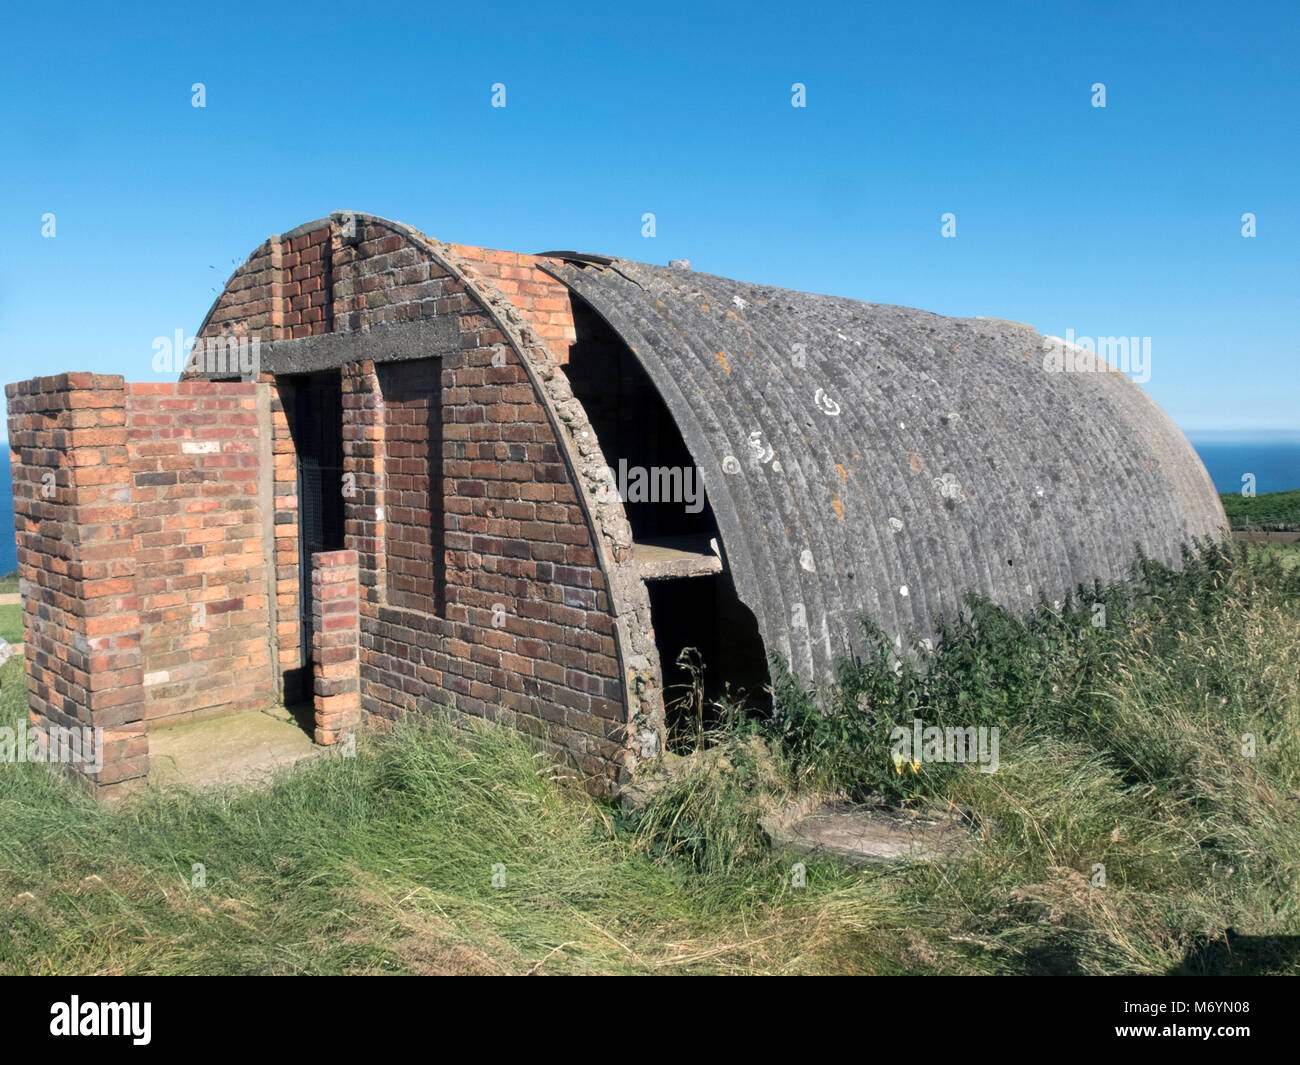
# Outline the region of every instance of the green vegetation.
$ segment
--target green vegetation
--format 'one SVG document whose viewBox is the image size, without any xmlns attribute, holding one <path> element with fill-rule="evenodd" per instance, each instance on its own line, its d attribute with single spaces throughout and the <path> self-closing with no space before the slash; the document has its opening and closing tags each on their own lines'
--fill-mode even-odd
<svg viewBox="0 0 1300 1065">
<path fill-rule="evenodd" d="M 1262 494 L 1248 499 L 1237 493 L 1221 494 L 1221 499 L 1231 528 L 1235 530 L 1242 529 L 1289 530 L 1300 529 L 1300 490 Z"/>
<path fill-rule="evenodd" d="M 864 797 L 880 793 L 909 801 L 936 799 L 965 810 L 985 842 L 978 855 L 952 874 L 927 869 L 901 896 L 948 912 L 971 933 L 1059 971 L 1165 971 L 1196 937 L 1220 934 L 1225 925 L 1252 935 L 1300 934 L 1300 572 L 1296 549 L 1237 545 L 1190 554 L 1180 574 L 1145 559 L 1135 565 L 1133 585 L 1104 588 L 1022 620 L 974 599 L 967 617 L 945 628 L 932 651 L 918 647 L 900 658 L 873 628 L 874 651 L 859 664 L 842 666 L 838 687 L 815 700 L 787 676 L 777 686 L 786 748 L 800 777 Z M 889 757 L 889 731 L 915 718 L 937 726 L 997 725 L 1001 734 L 1001 769 L 993 775 L 941 763 L 899 775 Z M 1100 891 L 1089 883 L 1096 864 L 1105 865 L 1108 886 Z M 1244 756 L 1247 735 L 1254 739 L 1255 755 Z M 1047 921 L 1024 920 L 1036 908 Z M 1300 972 L 1300 957 L 1285 965 Z"/>
<path fill-rule="evenodd" d="M 1141 561 L 1133 588 L 1102 588 L 1020 620 L 977 600 L 935 643 L 897 659 L 883 639 L 830 690 L 810 693 L 786 675 L 777 686 L 777 727 L 730 712 L 643 813 L 631 815 L 585 797 L 514 732 L 458 731 L 435 721 L 369 740 L 355 758 L 332 758 L 290 771 L 268 790 L 242 794 L 153 794 L 105 808 L 38 766 L 0 763 L 0 973 L 677 972 L 1154 973 L 1238 964 L 1197 951 L 1230 927 L 1247 936 L 1300 935 L 1300 570 L 1283 566 L 1284 552 L 1234 545 L 1192 554 L 1183 574 Z M 810 861 L 806 888 L 790 886 L 789 860 L 770 853 L 756 823 L 760 813 L 794 792 L 835 789 L 897 803 L 957 805 L 978 841 L 972 855 L 944 866 L 916 863 L 859 872 Z M 889 727 L 918 717 L 928 723 L 999 726 L 1001 768 L 994 774 L 930 763 L 899 775 L 889 756 Z M 21 662 L 0 670 L 0 725 L 16 725 L 23 707 Z M 1262 946 L 1250 964 L 1264 971 L 1300 972 L 1298 959 Z M 206 885 L 192 885 L 194 862 L 206 866 Z M 492 886 L 494 864 L 505 865 L 505 886 Z M 1255 757 L 1243 756 L 1243 734 L 1255 736 Z"/>
<path fill-rule="evenodd" d="M 0 604 L 0 638 L 12 644 L 23 642 L 22 612 L 21 604 Z"/>
<path fill-rule="evenodd" d="M 19 574 L 15 571 L 0 577 L 0 594 L 16 594 L 19 590 Z"/>
<path fill-rule="evenodd" d="M 0 974 L 27 973 L 748 972 L 897 966 L 868 946 L 890 921 L 865 884 L 829 868 L 812 890 L 794 891 L 783 884 L 782 867 L 764 855 L 730 875 L 699 876 L 687 864 L 639 853 L 638 836 L 619 813 L 572 788 L 521 736 L 503 729 L 464 733 L 434 722 L 370 742 L 353 758 L 333 758 L 290 773 L 267 791 L 227 795 L 146 795 L 128 805 L 104 807 L 39 766 L 0 763 Z M 11 661 L 0 674 L 3 724 L 16 725 L 23 704 L 21 663 Z M 206 866 L 206 886 L 192 886 L 194 862 Z M 491 883 L 497 862 L 505 866 L 505 886 Z"/>
</svg>

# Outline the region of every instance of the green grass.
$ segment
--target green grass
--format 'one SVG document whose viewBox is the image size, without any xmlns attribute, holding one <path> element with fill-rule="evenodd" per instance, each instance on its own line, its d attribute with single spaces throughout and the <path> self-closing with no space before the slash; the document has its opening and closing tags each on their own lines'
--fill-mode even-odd
<svg viewBox="0 0 1300 1065">
<path fill-rule="evenodd" d="M 366 744 L 355 759 L 335 758 L 287 776 L 268 791 L 230 796 L 161 795 L 106 809 L 38 766 L 0 763 L 0 973 L 529 973 L 773 972 L 898 966 L 889 953 L 862 947 L 889 924 L 864 884 L 828 868 L 804 891 L 787 887 L 784 866 L 764 855 L 727 875 L 700 876 L 688 865 L 640 853 L 636 833 L 611 810 L 565 784 L 521 736 L 504 730 L 462 733 L 435 722 Z M 22 704 L 22 665 L 10 662 L 0 676 L 5 724 L 17 722 Z M 192 886 L 194 862 L 206 866 L 206 886 Z M 491 883 L 495 864 L 505 865 L 505 886 Z"/>
<path fill-rule="evenodd" d="M 1245 499 L 1238 493 L 1221 494 L 1221 498 L 1231 529 L 1270 529 L 1283 530 L 1300 529 L 1300 490 L 1269 493 Z"/>
<path fill-rule="evenodd" d="M 786 743 L 802 776 L 861 795 L 884 794 L 905 802 L 940 801 L 966 810 L 987 844 L 956 872 L 927 871 L 902 896 L 945 912 L 970 934 L 1015 951 L 1048 971 L 1159 972 L 1173 968 L 1200 937 L 1220 935 L 1226 927 L 1254 936 L 1300 936 L 1300 569 L 1285 564 L 1295 553 L 1228 544 L 1189 556 L 1181 574 L 1143 560 L 1131 585 L 1091 589 L 1058 609 L 1045 603 L 1030 619 L 1015 618 L 983 601 L 971 599 L 968 616 L 944 628 L 935 648 L 898 656 L 883 638 L 860 663 L 844 664 L 836 688 L 813 696 L 787 678 L 778 694 Z M 928 725 L 1000 727 L 1002 768 L 994 775 L 939 763 L 899 776 L 890 759 L 889 730 L 917 716 Z M 1287 971 L 1300 971 L 1300 957 L 1273 962 Z M 1091 884 L 1097 866 L 1105 868 L 1106 887 Z"/>
<path fill-rule="evenodd" d="M 20 604 L 0 604 L 0 638 L 10 643 L 18 643 L 23 641 L 22 609 Z"/>
<path fill-rule="evenodd" d="M 436 721 L 368 740 L 354 759 L 332 758 L 290 771 L 268 790 L 230 795 L 157 794 L 105 808 L 37 765 L 0 764 L 0 973 L 921 973 L 1166 973 L 1226 929 L 1261 937 L 1300 933 L 1300 570 L 1283 571 L 1282 554 L 1237 546 L 1195 557 L 1182 577 L 1147 566 L 1134 593 L 1104 588 L 1064 609 L 1019 620 L 977 603 L 922 663 L 923 651 L 896 672 L 886 652 L 843 669 L 838 687 L 812 693 L 789 679 L 780 690 L 781 737 L 759 723 L 732 723 L 641 816 L 625 815 L 571 788 L 519 734 L 496 730 L 461 732 Z M 756 825 L 759 813 L 795 790 L 833 787 L 913 805 L 954 803 L 968 814 L 978 846 L 958 863 L 853 872 L 811 861 L 805 889 L 789 885 L 789 861 L 770 854 Z M 995 775 L 925 765 L 917 776 L 893 773 L 885 725 L 913 713 L 928 720 L 999 724 L 1001 768 Z M 24 713 L 21 662 L 0 670 L 0 724 L 16 724 Z M 1296 972 L 1296 959 L 1269 955 L 1259 968 Z M 1092 627 L 1091 597 L 1107 603 L 1107 625 Z M 1241 756 L 1242 733 L 1256 736 L 1256 757 Z M 206 866 L 206 884 L 192 884 L 194 862 Z M 505 886 L 491 883 L 495 863 L 505 865 Z M 1092 884 L 1096 865 L 1105 864 L 1106 886 Z"/>
<path fill-rule="evenodd" d="M 4 575 L 0 576 L 0 594 L 16 594 L 19 590 L 19 577 L 17 571 Z"/>
</svg>

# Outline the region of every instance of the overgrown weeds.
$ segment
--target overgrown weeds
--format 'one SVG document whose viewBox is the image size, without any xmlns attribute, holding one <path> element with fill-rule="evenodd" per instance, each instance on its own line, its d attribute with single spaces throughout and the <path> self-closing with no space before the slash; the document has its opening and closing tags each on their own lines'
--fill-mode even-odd
<svg viewBox="0 0 1300 1065">
<path fill-rule="evenodd" d="M 842 665 L 834 687 L 810 692 L 784 672 L 777 683 L 778 735 L 798 777 L 858 795 L 900 801 L 923 795 L 957 804 L 987 830 L 985 843 L 948 883 L 930 872 L 908 896 L 951 905 L 954 923 L 1016 949 L 1022 965 L 1054 971 L 1161 971 L 1173 967 L 1195 937 L 1237 933 L 1300 935 L 1300 573 L 1279 552 L 1241 545 L 1204 545 L 1186 553 L 1179 571 L 1139 557 L 1129 583 L 1081 590 L 1063 604 L 1044 603 L 1024 620 L 973 597 L 965 614 L 940 628 L 932 648 L 914 642 L 902 653 L 867 623 L 868 653 Z M 938 762 L 901 775 L 891 759 L 891 730 L 919 718 L 925 726 L 998 728 L 1001 767 L 990 775 L 967 765 Z"/>
</svg>

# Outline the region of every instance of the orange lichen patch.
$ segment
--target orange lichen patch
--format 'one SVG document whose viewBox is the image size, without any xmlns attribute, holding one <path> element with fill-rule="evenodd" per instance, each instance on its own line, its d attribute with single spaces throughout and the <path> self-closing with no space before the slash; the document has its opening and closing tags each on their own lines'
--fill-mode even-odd
<svg viewBox="0 0 1300 1065">
<path fill-rule="evenodd" d="M 910 466 L 914 473 L 922 473 L 925 469 L 925 463 L 918 453 L 911 451 L 906 452 L 908 457 Z"/>
<path fill-rule="evenodd" d="M 836 469 L 841 477 L 842 481 L 846 482 L 848 473 L 847 469 L 842 464 L 836 464 Z"/>
<path fill-rule="evenodd" d="M 725 313 L 729 319 L 733 321 L 739 321 L 738 316 L 733 310 L 729 310 Z"/>
<path fill-rule="evenodd" d="M 840 521 L 844 521 L 844 506 L 837 494 L 832 497 L 832 507 Z"/>
<path fill-rule="evenodd" d="M 720 350 L 715 354 L 715 358 L 724 371 L 730 374 L 730 369 L 726 353 L 724 350 Z"/>
<path fill-rule="evenodd" d="M 705 312 L 709 312 L 711 308 L 709 303 L 703 303 L 701 306 L 701 310 Z"/>
</svg>

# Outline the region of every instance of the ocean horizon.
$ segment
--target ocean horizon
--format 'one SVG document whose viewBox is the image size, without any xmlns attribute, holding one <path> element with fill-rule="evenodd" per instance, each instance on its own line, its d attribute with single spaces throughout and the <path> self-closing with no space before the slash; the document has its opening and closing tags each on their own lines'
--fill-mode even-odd
<svg viewBox="0 0 1300 1065">
<path fill-rule="evenodd" d="M 1186 435 L 1204 464 L 1217 491 L 1222 494 L 1241 492 L 1244 478 L 1248 473 L 1255 478 L 1255 495 L 1300 489 L 1300 433 L 1252 433 L 1240 431 L 1188 431 Z M 16 571 L 16 547 L 13 534 L 12 476 L 9 464 L 3 462 L 0 478 L 0 527 L 8 531 L 0 535 L 0 575 Z"/>
<path fill-rule="evenodd" d="M 1191 431 L 1186 434 L 1205 466 L 1217 491 L 1222 494 L 1241 493 L 1246 475 L 1253 475 L 1255 495 L 1274 492 L 1300 489 L 1300 433 L 1252 433 L 1241 431 Z"/>
</svg>

